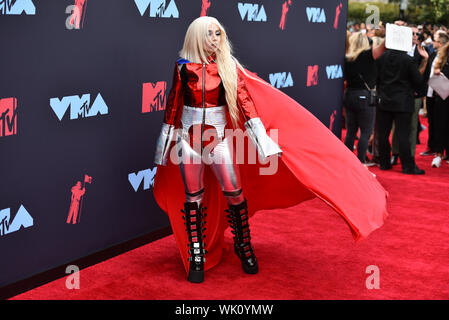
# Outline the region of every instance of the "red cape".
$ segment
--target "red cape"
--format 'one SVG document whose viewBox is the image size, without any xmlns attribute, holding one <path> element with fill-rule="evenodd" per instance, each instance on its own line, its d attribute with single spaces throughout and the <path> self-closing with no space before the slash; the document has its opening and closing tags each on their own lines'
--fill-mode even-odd
<svg viewBox="0 0 449 320">
<path fill-rule="evenodd" d="M 265 82 L 262 83 L 244 75 L 245 83 L 261 120 L 268 132 L 272 129 L 278 129 L 278 143 L 283 152 L 279 159 L 277 173 L 273 175 L 259 175 L 259 168 L 269 165 L 257 165 L 240 164 L 240 170 L 244 195 L 247 200 L 250 217 L 258 210 L 291 207 L 303 201 L 318 197 L 336 211 L 347 223 L 355 239 L 360 240 L 382 225 L 387 216 L 386 201 L 388 194 L 373 175 L 341 141 L 311 113 L 294 100 Z M 158 166 L 154 184 L 154 196 L 159 206 L 168 214 L 185 268 L 188 270 L 188 238 L 183 222 L 181 210 L 185 201 L 185 194 L 183 182 L 178 166 L 168 161 L 168 166 Z M 224 210 L 228 207 L 219 184 L 210 168 L 206 165 L 204 186 L 206 186 L 203 203 L 207 210 L 205 241 L 207 251 L 205 269 L 209 269 L 219 263 L 224 245 L 224 232 L 228 226 Z"/>
</svg>

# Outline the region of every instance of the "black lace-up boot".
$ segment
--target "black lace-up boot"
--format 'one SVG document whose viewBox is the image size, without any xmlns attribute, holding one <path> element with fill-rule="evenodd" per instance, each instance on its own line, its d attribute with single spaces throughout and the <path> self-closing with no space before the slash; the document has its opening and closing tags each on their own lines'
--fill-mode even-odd
<svg viewBox="0 0 449 320">
<path fill-rule="evenodd" d="M 224 210 L 229 214 L 227 216 L 231 225 L 230 225 L 233 230 L 231 231 L 234 235 L 234 250 L 237 255 L 241 261 L 244 272 L 251 274 L 256 274 L 258 271 L 258 265 L 257 260 L 250 242 L 251 239 L 248 221 L 248 212 L 246 198 L 243 202 L 237 205 L 229 205 L 229 210 Z"/>
<path fill-rule="evenodd" d="M 180 210 L 184 213 L 183 219 L 185 220 L 186 229 L 189 239 L 189 245 L 188 243 L 190 257 L 189 258 L 190 264 L 188 276 L 188 281 L 196 283 L 200 283 L 204 281 L 204 266 L 205 258 L 204 256 L 207 251 L 205 249 L 205 244 L 203 241 L 204 236 L 203 232 L 206 228 L 204 227 L 205 223 L 202 219 L 208 215 L 204 212 L 206 208 L 201 206 L 196 202 L 184 202 L 184 210 Z"/>
</svg>

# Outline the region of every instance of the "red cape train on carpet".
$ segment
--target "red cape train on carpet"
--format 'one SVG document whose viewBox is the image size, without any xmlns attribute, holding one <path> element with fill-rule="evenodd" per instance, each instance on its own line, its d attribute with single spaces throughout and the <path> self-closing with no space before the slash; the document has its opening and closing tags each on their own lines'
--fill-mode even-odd
<svg viewBox="0 0 449 320">
<path fill-rule="evenodd" d="M 294 100 L 265 82 L 255 80 L 248 76 L 244 76 L 245 83 L 257 110 L 258 114 L 268 133 L 273 129 L 278 129 L 278 143 L 282 150 L 282 157 L 278 158 L 278 169 L 275 175 L 260 175 L 258 169 L 269 166 L 260 164 L 240 164 L 240 170 L 244 195 L 247 200 L 250 217 L 258 210 L 292 207 L 303 201 L 318 197 L 338 213 L 348 225 L 356 241 L 366 237 L 373 231 L 382 226 L 387 216 L 386 201 L 388 194 L 375 177 L 340 140 L 311 113 Z M 185 201 L 185 190 L 179 167 L 169 160 L 167 166 L 158 166 L 154 184 L 154 196 L 159 206 L 168 214 L 186 271 L 189 267 L 188 239 L 181 211 Z M 204 177 L 205 192 L 202 203 L 207 209 L 207 228 L 205 232 L 206 256 L 205 270 L 209 269 L 219 263 L 225 243 L 224 232 L 229 225 L 226 218 L 227 202 L 223 195 L 219 183 L 207 165 Z M 252 76 L 258 77 L 248 71 Z"/>
</svg>

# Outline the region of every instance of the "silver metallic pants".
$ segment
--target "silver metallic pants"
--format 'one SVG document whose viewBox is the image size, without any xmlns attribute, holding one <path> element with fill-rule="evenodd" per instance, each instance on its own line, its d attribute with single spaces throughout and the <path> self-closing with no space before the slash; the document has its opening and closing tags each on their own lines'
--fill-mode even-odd
<svg viewBox="0 0 449 320">
<path fill-rule="evenodd" d="M 178 143 L 180 147 L 182 161 L 179 165 L 185 187 L 186 197 L 186 201 L 191 202 L 195 201 L 201 204 L 204 188 L 204 170 L 206 165 L 210 166 L 217 179 L 226 198 L 229 204 L 236 205 L 244 201 L 241 184 L 239 168 L 233 161 L 232 151 L 228 141 L 233 138 L 225 138 L 215 146 L 211 153 L 204 155 L 201 159 L 201 154 L 190 146 L 189 142 L 182 138 Z M 206 162 L 211 164 L 205 164 L 204 158 L 210 160 L 212 156 L 214 160 Z M 217 158 L 221 160 L 217 162 Z"/>
<path fill-rule="evenodd" d="M 206 165 L 209 165 L 220 184 L 223 193 L 229 204 L 236 205 L 244 201 L 242 190 L 239 168 L 235 163 L 233 155 L 233 150 L 231 141 L 232 137 L 223 139 L 223 130 L 226 123 L 225 118 L 216 115 L 218 110 L 206 110 L 211 113 L 206 115 L 206 124 L 215 127 L 218 138 L 218 144 L 210 151 L 205 151 L 201 156 L 201 148 L 193 148 L 188 141 L 186 134 L 191 125 L 199 125 L 195 120 L 196 116 L 191 114 L 193 113 L 190 107 L 187 112 L 183 112 L 182 122 L 183 126 L 183 135 L 177 137 L 178 155 L 181 159 L 179 166 L 185 187 L 186 197 L 186 201 L 202 203 L 204 188 L 204 170 Z"/>
</svg>

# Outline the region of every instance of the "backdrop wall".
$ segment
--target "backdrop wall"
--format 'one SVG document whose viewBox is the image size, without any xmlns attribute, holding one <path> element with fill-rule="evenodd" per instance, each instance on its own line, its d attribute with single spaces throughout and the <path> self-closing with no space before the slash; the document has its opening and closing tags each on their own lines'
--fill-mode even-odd
<svg viewBox="0 0 449 320">
<path fill-rule="evenodd" d="M 343 81 L 342 66 L 344 58 L 347 0 L 339 0 L 112 0 L 0 0 L 0 37 L 3 41 L 0 63 L 0 287 L 4 286 L 144 234 L 169 226 L 168 219 L 153 200 L 152 186 L 155 169 L 153 162 L 155 144 L 162 121 L 166 98 L 171 85 L 173 67 L 182 45 L 185 32 L 191 21 L 202 14 L 214 16 L 223 23 L 234 46 L 236 57 L 249 69 L 305 106 L 336 134 L 340 136 Z"/>
</svg>

